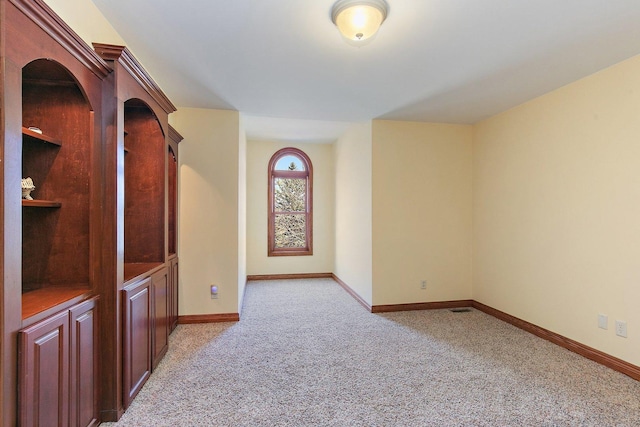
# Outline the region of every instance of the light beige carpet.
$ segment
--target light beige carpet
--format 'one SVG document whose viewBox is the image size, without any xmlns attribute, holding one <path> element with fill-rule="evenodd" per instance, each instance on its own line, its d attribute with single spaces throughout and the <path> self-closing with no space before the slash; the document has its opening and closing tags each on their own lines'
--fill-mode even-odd
<svg viewBox="0 0 640 427">
<path fill-rule="evenodd" d="M 172 335 L 168 354 L 120 421 L 117 426 L 585 426 L 640 426 L 640 383 L 475 310 L 465 313 L 454 313 L 448 310 L 391 313 L 379 315 L 369 313 L 329 278 L 308 280 L 249 282 L 240 323 L 181 325 Z"/>
</svg>

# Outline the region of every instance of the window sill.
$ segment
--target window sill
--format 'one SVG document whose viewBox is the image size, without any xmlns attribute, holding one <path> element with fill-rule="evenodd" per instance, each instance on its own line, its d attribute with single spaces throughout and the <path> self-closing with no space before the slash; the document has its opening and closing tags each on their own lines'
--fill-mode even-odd
<svg viewBox="0 0 640 427">
<path fill-rule="evenodd" d="M 280 256 L 312 256 L 314 251 L 310 250 L 305 249 L 301 250 L 281 249 L 276 249 L 274 250 L 269 250 L 268 255 L 269 257 Z"/>
</svg>

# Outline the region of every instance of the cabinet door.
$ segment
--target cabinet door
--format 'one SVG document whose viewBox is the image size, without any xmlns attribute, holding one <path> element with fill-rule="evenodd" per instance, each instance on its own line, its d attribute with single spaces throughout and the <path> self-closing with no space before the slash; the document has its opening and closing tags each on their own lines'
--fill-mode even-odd
<svg viewBox="0 0 640 427">
<path fill-rule="evenodd" d="M 169 293 L 167 275 L 167 268 L 153 275 L 151 279 L 153 284 L 153 335 L 152 344 L 153 348 L 152 359 L 152 368 L 155 369 L 162 358 L 165 354 L 168 348 L 169 322 L 168 312 L 169 302 Z"/>
<path fill-rule="evenodd" d="M 170 306 L 169 310 L 170 328 L 170 333 L 177 327 L 178 317 L 178 257 L 171 259 L 170 278 Z"/>
<path fill-rule="evenodd" d="M 124 409 L 128 407 L 149 377 L 151 370 L 151 297 L 152 287 L 151 278 L 147 278 L 123 289 L 124 314 L 123 347 L 124 356 L 123 361 Z"/>
<path fill-rule="evenodd" d="M 64 311 L 19 332 L 20 357 L 19 362 L 20 414 L 20 426 L 25 427 L 37 426 L 41 427 L 54 426 L 67 426 L 69 422 L 69 403 L 68 399 L 69 381 L 69 350 L 69 311 Z"/>
<path fill-rule="evenodd" d="M 70 309 L 70 388 L 69 425 L 75 427 L 82 427 L 98 425 L 97 402 L 97 358 L 98 354 L 97 343 L 97 314 L 96 299 L 94 298 Z"/>
</svg>

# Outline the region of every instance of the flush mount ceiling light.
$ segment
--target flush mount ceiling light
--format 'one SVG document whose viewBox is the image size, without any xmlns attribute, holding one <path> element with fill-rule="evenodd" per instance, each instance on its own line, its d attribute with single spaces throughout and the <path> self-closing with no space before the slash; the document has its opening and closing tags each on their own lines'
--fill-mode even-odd
<svg viewBox="0 0 640 427">
<path fill-rule="evenodd" d="M 334 5 L 332 9 L 332 21 L 338 28 L 343 37 L 351 43 L 359 45 L 371 38 L 376 34 L 380 26 L 387 16 L 388 10 L 388 4 L 383 0 L 339 0 Z"/>
</svg>

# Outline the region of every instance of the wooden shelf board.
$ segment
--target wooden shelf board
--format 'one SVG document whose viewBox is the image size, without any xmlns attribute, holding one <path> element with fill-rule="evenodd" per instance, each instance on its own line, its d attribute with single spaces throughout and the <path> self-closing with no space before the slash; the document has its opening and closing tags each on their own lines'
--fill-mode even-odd
<svg viewBox="0 0 640 427">
<path fill-rule="evenodd" d="M 25 127 L 22 127 L 22 135 L 26 136 L 36 140 L 58 146 L 62 145 L 61 141 L 49 136 L 31 130 Z"/>
<path fill-rule="evenodd" d="M 52 286 L 26 292 L 22 294 L 22 319 L 24 320 L 58 305 L 89 293 L 90 289 L 87 287 L 53 287 Z"/>
<path fill-rule="evenodd" d="M 45 200 L 30 200 L 22 199 L 22 206 L 25 207 L 49 208 L 60 208 L 62 203 L 58 202 Z"/>
<path fill-rule="evenodd" d="M 129 281 L 134 278 L 140 276 L 157 268 L 164 265 L 164 262 L 158 262 L 154 263 L 124 263 L 124 282 Z"/>
</svg>

